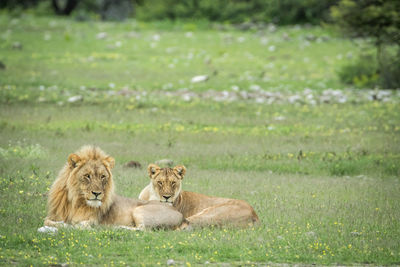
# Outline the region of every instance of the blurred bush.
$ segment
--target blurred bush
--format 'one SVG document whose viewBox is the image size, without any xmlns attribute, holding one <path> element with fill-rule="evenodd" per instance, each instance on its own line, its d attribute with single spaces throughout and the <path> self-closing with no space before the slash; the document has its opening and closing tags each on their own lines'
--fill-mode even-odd
<svg viewBox="0 0 400 267">
<path fill-rule="evenodd" d="M 375 59 L 375 56 L 371 54 L 363 54 L 354 62 L 343 66 L 338 72 L 339 77 L 341 81 L 347 84 L 353 84 L 357 87 L 362 88 L 373 88 L 378 85 L 378 80 L 379 76 L 378 71 L 378 65 Z"/>
<path fill-rule="evenodd" d="M 253 22 L 271 22 L 279 24 L 318 23 L 322 20 L 326 20 L 329 15 L 329 7 L 337 3 L 337 0 L 235 0 L 142 0 L 137 7 L 137 18 L 141 20 L 184 19 L 206 19 L 210 21 L 228 22 L 232 23 Z"/>
<path fill-rule="evenodd" d="M 400 0 L 341 0 L 338 5 L 331 8 L 332 17 L 340 30 L 349 37 L 358 37 L 365 38 L 373 43 L 376 49 L 376 58 L 374 61 L 366 60 L 361 57 L 357 63 L 351 66 L 346 66 L 338 73 L 342 80 L 348 82 L 351 80 L 353 84 L 370 84 L 375 80 L 377 85 L 384 88 L 392 88 L 390 89 L 400 88 Z M 367 65 L 375 65 L 377 69 L 376 73 L 380 76 L 375 78 L 373 67 Z"/>
<path fill-rule="evenodd" d="M 282 24 L 295 24 L 308 23 L 317 24 L 329 17 L 329 8 L 338 2 L 338 0 L 80 0 L 76 8 L 79 12 L 93 12 L 105 16 L 104 7 L 115 1 L 114 9 L 119 3 L 124 11 L 135 8 L 134 12 L 127 12 L 128 16 L 136 13 L 136 17 L 140 20 L 154 20 L 197 19 L 229 23 L 260 22 Z M 14 9 L 19 8 L 32 8 L 43 2 L 51 3 L 52 0 L 2 0 L 0 3 L 0 8 Z M 68 3 L 68 0 L 56 0 L 56 1 Z M 131 7 L 126 3 L 131 2 Z"/>
</svg>

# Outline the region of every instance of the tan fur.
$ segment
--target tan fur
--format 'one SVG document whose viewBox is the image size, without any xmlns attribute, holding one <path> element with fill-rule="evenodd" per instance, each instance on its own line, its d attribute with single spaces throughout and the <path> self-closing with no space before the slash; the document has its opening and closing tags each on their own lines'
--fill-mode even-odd
<svg viewBox="0 0 400 267">
<path fill-rule="evenodd" d="M 151 180 L 149 185 L 145 187 L 139 195 L 139 199 L 144 200 L 154 200 L 170 204 L 182 213 L 188 224 L 184 223 L 183 228 L 190 226 L 223 225 L 229 224 L 239 226 L 252 225 L 260 220 L 254 210 L 246 201 L 209 196 L 193 192 L 181 191 L 181 183 L 187 169 L 183 166 L 177 166 L 173 168 L 161 168 L 154 164 L 149 164 L 148 169 L 149 175 Z"/>
<path fill-rule="evenodd" d="M 158 202 L 153 202 L 137 200 L 126 198 L 114 194 L 114 185 L 111 170 L 114 166 L 114 159 L 103 152 L 100 148 L 91 146 L 84 146 L 76 153 L 69 156 L 68 161 L 60 172 L 57 178 L 53 184 L 49 193 L 48 204 L 48 214 L 45 220 L 44 224 L 48 226 L 61 226 L 68 225 L 87 226 L 99 224 L 115 225 L 145 228 L 166 227 L 173 228 L 179 226 L 182 221 L 182 215 L 174 209 L 167 205 L 163 205 Z"/>
</svg>

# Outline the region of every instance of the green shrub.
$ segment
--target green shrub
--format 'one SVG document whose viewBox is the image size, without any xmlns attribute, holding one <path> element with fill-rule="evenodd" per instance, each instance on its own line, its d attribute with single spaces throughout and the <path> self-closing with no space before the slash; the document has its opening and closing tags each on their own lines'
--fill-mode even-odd
<svg viewBox="0 0 400 267">
<path fill-rule="evenodd" d="M 139 20 L 190 19 L 206 19 L 210 21 L 228 22 L 232 23 L 253 22 L 272 22 L 280 24 L 317 23 L 328 18 L 329 12 L 329 7 L 337 3 L 338 0 L 257 0 L 250 1 L 244 0 L 234 0 L 236 1 L 223 0 L 142 0 L 137 7 L 137 17 Z"/>
<path fill-rule="evenodd" d="M 396 0 L 387 0 L 383 1 L 371 0 L 341 0 L 337 6 L 332 7 L 331 14 L 334 20 L 342 32 L 351 37 L 357 37 L 366 38 L 371 41 L 376 48 L 376 57 L 377 73 L 379 73 L 379 79 L 376 79 L 379 85 L 384 88 L 400 88 L 400 1 Z M 371 63 L 365 62 L 361 59 L 359 63 L 352 67 L 346 67 L 341 72 L 340 77 L 346 76 L 347 82 L 355 72 L 353 83 L 367 84 L 373 82 L 377 77 L 371 73 L 375 71 L 370 67 L 366 66 Z"/>
<path fill-rule="evenodd" d="M 378 70 L 378 66 L 374 56 L 370 54 L 366 55 L 361 55 L 358 60 L 353 63 L 348 64 L 342 67 L 338 72 L 339 77 L 341 81 L 347 84 L 352 84 L 360 88 L 373 88 L 379 84 L 378 78 L 379 78 Z"/>
<path fill-rule="evenodd" d="M 395 89 L 400 87 L 400 57 L 389 53 L 384 55 L 385 57 L 379 65 L 376 58 L 373 54 L 363 54 L 354 62 L 343 66 L 338 72 L 338 76 L 343 83 L 351 84 L 359 88 L 372 88 L 377 87 L 389 89 Z"/>
</svg>

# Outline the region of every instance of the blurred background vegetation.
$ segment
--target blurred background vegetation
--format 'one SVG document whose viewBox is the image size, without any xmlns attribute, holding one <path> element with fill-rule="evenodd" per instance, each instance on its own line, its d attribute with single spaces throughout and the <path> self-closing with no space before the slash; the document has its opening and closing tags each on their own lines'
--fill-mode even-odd
<svg viewBox="0 0 400 267">
<path fill-rule="evenodd" d="M 375 88 L 396 89 L 400 87 L 400 1 L 396 0 L 232 0 L 90 0 L 2 0 L 0 4 L 0 9 L 15 16 L 28 12 L 38 15 L 69 15 L 78 20 L 112 20 L 117 21 L 129 18 L 134 18 L 140 21 L 202 21 L 224 25 L 234 25 L 241 30 L 251 30 L 270 25 L 283 25 L 304 24 L 321 25 L 325 27 L 335 28 L 346 36 L 356 40 L 360 38 L 368 40 L 376 48 L 374 52 L 369 51 L 360 51 L 360 55 L 347 65 L 342 67 L 338 72 L 341 82 L 361 88 Z"/>
</svg>

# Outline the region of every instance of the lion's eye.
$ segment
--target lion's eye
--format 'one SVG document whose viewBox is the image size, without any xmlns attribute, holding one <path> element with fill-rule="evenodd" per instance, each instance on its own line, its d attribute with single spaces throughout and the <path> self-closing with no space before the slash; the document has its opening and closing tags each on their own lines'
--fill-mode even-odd
<svg viewBox="0 0 400 267">
<path fill-rule="evenodd" d="M 101 175 L 101 179 L 103 180 L 106 179 L 106 175 Z"/>
<path fill-rule="evenodd" d="M 176 184 L 176 182 L 173 182 L 171 184 L 174 188 Z"/>
<path fill-rule="evenodd" d="M 91 178 L 90 174 L 85 174 L 84 177 L 90 180 Z"/>
<path fill-rule="evenodd" d="M 162 186 L 163 183 L 160 181 L 157 182 L 159 186 Z"/>
</svg>

